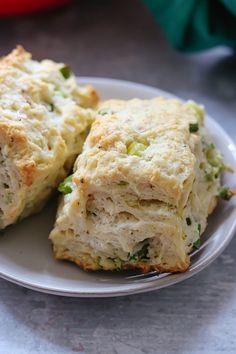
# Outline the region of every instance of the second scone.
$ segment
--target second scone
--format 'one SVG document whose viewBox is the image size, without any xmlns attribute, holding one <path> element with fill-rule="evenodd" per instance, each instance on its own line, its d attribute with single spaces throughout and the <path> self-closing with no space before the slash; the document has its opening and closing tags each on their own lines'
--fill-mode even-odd
<svg viewBox="0 0 236 354">
<path fill-rule="evenodd" d="M 31 59 L 31 55 L 21 47 L 17 47 L 13 52 L 0 61 L 0 178 L 1 182 L 0 191 L 0 225 L 1 229 L 34 212 L 38 211 L 44 204 L 51 192 L 68 173 L 73 165 L 75 158 L 81 150 L 86 134 L 87 127 L 91 124 L 93 113 L 88 107 L 95 107 L 98 101 L 97 93 L 91 86 L 79 87 L 74 76 L 67 65 L 49 60 L 44 60 L 40 62 Z"/>
<path fill-rule="evenodd" d="M 60 190 L 65 193 L 59 207 L 55 226 L 50 236 L 56 258 L 71 260 L 86 270 L 117 270 L 136 268 L 144 272 L 153 270 L 173 272 L 186 270 L 189 265 L 189 254 L 194 246 L 199 248 L 199 239 L 207 224 L 207 217 L 215 207 L 220 183 L 220 175 L 224 168 L 222 158 L 211 141 L 204 126 L 204 110 L 194 103 L 159 97 L 151 100 L 143 100 L 135 99 L 128 101 L 111 100 L 103 103 L 84 146 L 82 154 L 78 157 L 74 169 L 74 174 L 61 185 Z"/>
</svg>

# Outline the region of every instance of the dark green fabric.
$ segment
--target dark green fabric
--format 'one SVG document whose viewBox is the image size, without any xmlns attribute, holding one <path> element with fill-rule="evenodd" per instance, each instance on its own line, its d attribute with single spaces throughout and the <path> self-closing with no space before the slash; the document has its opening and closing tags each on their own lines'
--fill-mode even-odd
<svg viewBox="0 0 236 354">
<path fill-rule="evenodd" d="M 168 39 L 175 48 L 182 51 L 196 51 L 214 47 L 218 45 L 225 45 L 236 49 L 236 0 L 144 0 L 145 3 L 149 8 L 165 33 Z"/>
</svg>

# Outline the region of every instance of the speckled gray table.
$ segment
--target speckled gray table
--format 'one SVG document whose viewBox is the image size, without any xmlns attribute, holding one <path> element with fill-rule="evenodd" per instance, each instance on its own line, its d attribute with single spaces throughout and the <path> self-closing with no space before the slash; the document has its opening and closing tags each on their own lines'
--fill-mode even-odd
<svg viewBox="0 0 236 354">
<path fill-rule="evenodd" d="M 0 279 L 0 354 L 56 353 L 131 354 L 199 353 L 206 354 L 217 353 L 236 354 L 236 237 L 225 252 L 210 266 L 200 274 L 184 282 L 166 289 L 150 293 L 122 298 L 98 299 L 78 299 L 57 297 L 33 292 Z M 236 140 L 236 56 L 229 50 L 221 48 L 198 55 L 185 56 L 174 52 L 166 42 L 149 14 L 140 2 L 134 0 L 112 1 L 96 0 L 98 1 L 77 2 L 76 6 L 30 17 L 0 22 L 0 54 L 4 54 L 18 43 L 22 44 L 38 58 L 48 57 L 70 63 L 75 73 L 82 75 L 111 77 L 135 81 L 159 87 L 174 93 L 184 98 L 192 98 L 204 103 L 215 119 L 220 122 L 232 137 Z"/>
</svg>

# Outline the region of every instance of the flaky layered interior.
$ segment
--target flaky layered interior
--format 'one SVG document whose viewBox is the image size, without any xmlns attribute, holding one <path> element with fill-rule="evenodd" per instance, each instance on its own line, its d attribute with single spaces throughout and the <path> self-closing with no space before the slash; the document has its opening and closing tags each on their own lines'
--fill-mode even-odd
<svg viewBox="0 0 236 354">
<path fill-rule="evenodd" d="M 132 268 L 138 268 L 145 272 L 154 269 L 160 271 L 185 271 L 189 265 L 189 254 L 205 229 L 208 215 L 215 208 L 220 182 L 220 175 L 222 167 L 222 159 L 209 137 L 204 127 L 203 110 L 192 102 L 184 104 L 178 101 L 159 98 L 148 101 L 135 100 L 126 102 L 119 101 L 105 102 L 100 109 L 100 114 L 94 124 L 85 144 L 83 152 L 77 160 L 71 184 L 71 192 L 64 196 L 61 201 L 54 230 L 50 234 L 56 258 L 72 260 L 85 269 L 96 270 L 118 270 Z"/>
</svg>

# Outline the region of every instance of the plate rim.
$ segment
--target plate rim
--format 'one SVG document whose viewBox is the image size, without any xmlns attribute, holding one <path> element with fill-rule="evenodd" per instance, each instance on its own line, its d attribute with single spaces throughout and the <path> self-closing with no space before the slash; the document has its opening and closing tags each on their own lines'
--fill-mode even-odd
<svg viewBox="0 0 236 354">
<path fill-rule="evenodd" d="M 0 277 L 15 284 L 19 285 L 32 290 L 54 295 L 73 297 L 90 298 L 114 297 L 144 293 L 145 292 L 157 290 L 170 286 L 183 281 L 197 274 L 202 270 L 213 262 L 225 249 L 233 238 L 236 231 L 236 218 L 227 234 L 229 236 L 225 239 L 222 239 L 221 247 L 216 249 L 216 251 L 209 256 L 205 261 L 198 265 L 196 269 L 194 268 L 190 269 L 183 273 L 172 274 L 172 276 L 167 284 L 158 284 L 159 279 L 154 279 L 150 282 L 143 282 L 130 289 L 118 290 L 115 291 L 111 289 L 86 292 L 87 291 L 72 291 L 68 289 L 62 290 L 52 285 L 52 287 L 34 284 L 23 280 L 19 280 L 9 274 L 3 273 L 0 269 Z M 142 90 L 148 91 L 156 95 L 162 94 L 166 97 L 181 99 L 181 98 L 164 90 L 151 86 L 140 83 L 112 78 L 83 76 L 78 78 L 77 79 L 80 84 L 92 84 L 96 87 L 96 84 L 121 86 L 121 85 L 132 88 L 136 87 Z M 232 139 L 228 134 L 221 126 L 220 124 L 207 114 L 206 116 L 208 121 L 217 127 L 226 142 L 232 146 L 232 155 L 236 164 L 236 146 Z"/>
</svg>

